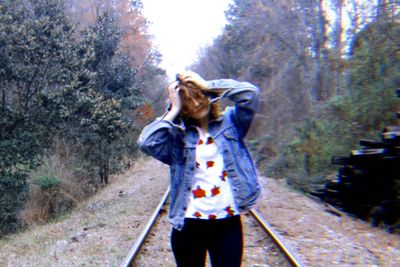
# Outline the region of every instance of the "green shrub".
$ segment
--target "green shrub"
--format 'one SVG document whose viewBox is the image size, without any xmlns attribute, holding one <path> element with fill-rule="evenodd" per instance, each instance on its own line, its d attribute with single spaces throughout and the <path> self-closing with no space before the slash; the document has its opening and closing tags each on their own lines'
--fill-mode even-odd
<svg viewBox="0 0 400 267">
<path fill-rule="evenodd" d="M 26 181 L 27 177 L 25 174 L 17 172 L 17 173 L 0 174 L 0 237 L 4 234 L 15 231 L 19 227 L 18 217 L 18 213 L 22 208 L 24 203 L 27 196 L 28 189 L 28 185 Z"/>
<path fill-rule="evenodd" d="M 41 190 L 45 191 L 51 188 L 54 188 L 60 186 L 61 182 L 61 181 L 58 177 L 42 176 L 41 177 L 37 177 L 33 180 L 33 184 L 37 185 Z"/>
</svg>

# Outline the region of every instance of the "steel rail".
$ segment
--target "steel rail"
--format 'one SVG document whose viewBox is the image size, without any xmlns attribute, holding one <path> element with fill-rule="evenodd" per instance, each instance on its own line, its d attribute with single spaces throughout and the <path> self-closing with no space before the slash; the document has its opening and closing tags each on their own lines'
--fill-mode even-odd
<svg viewBox="0 0 400 267">
<path fill-rule="evenodd" d="M 303 267 L 303 266 L 300 262 L 289 250 L 284 244 L 279 237 L 274 231 L 270 225 L 266 221 L 256 209 L 250 209 L 249 211 L 252 216 L 253 216 L 263 229 L 273 240 L 277 245 L 279 249 L 280 249 L 291 264 L 296 267 Z"/>
<path fill-rule="evenodd" d="M 147 223 L 140 235 L 136 241 L 131 247 L 128 254 L 125 258 L 120 267 L 130 267 L 133 263 L 137 256 L 146 238 L 154 225 L 156 220 L 160 213 L 160 211 L 167 199 L 171 188 L 168 187 L 161 200 L 153 213 Z M 296 267 L 303 267 L 299 260 L 291 253 L 271 227 L 256 209 L 250 209 L 249 212 L 263 229 L 271 238 L 282 252 L 291 264 Z"/>
<path fill-rule="evenodd" d="M 163 205 L 164 205 L 168 197 L 170 190 L 170 188 L 168 187 L 157 207 L 150 218 L 141 234 L 136 241 L 131 247 L 128 254 L 125 258 L 123 262 L 120 266 L 121 267 L 127 267 L 131 266 L 139 252 L 144 242 L 150 231 L 154 225 L 157 218 Z"/>
</svg>

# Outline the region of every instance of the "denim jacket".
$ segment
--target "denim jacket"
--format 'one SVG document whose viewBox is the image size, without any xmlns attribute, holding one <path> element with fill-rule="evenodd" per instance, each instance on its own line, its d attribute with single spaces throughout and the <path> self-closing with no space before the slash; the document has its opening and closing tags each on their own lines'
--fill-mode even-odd
<svg viewBox="0 0 400 267">
<path fill-rule="evenodd" d="M 236 104 L 233 106 L 227 107 L 222 115 L 218 118 L 209 122 L 208 130 L 218 146 L 223 156 L 225 169 L 227 170 L 230 183 L 236 203 L 241 211 L 250 208 L 256 201 L 260 194 L 260 190 L 254 165 L 250 155 L 244 144 L 244 138 L 254 117 L 259 97 L 259 90 L 253 84 L 227 79 L 208 81 L 208 85 L 210 89 L 224 90 L 220 98 L 227 98 Z M 166 120 L 162 116 L 144 128 L 138 140 L 139 147 L 144 152 L 166 164 L 170 165 L 170 202 L 169 221 L 175 229 L 181 230 L 183 226 L 185 213 L 193 180 L 196 161 L 195 151 L 199 136 L 195 127 L 185 127 Z"/>
</svg>

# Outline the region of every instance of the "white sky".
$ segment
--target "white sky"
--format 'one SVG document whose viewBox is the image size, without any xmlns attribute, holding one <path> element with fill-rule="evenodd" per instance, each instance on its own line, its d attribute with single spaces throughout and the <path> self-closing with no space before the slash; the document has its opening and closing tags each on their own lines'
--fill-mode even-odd
<svg viewBox="0 0 400 267">
<path fill-rule="evenodd" d="M 151 24 L 149 30 L 155 37 L 154 43 L 163 57 L 163 61 L 160 66 L 166 69 L 168 75 L 172 78 L 178 72 L 183 70 L 195 60 L 200 49 L 211 43 L 213 39 L 221 33 L 223 28 L 226 23 L 224 12 L 228 7 L 232 0 L 142 0 L 143 6 L 143 14 L 148 19 Z"/>
</svg>

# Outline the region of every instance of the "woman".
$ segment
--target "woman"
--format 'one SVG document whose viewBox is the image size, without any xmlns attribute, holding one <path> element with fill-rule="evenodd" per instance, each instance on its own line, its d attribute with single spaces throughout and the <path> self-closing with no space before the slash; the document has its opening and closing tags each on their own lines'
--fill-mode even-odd
<svg viewBox="0 0 400 267">
<path fill-rule="evenodd" d="M 166 164 L 170 165 L 170 203 L 169 220 L 172 225 L 171 243 L 177 266 L 204 266 L 207 250 L 213 266 L 227 266 L 232 267 L 241 265 L 243 250 L 243 237 L 240 213 L 255 203 L 260 191 L 254 166 L 243 140 L 254 117 L 259 95 L 258 89 L 250 83 L 226 79 L 206 81 L 193 71 L 177 75 L 177 80 L 169 85 L 168 89 L 170 105 L 166 114 L 145 127 L 138 141 L 141 150 Z M 219 113 L 218 99 L 226 98 L 234 102 L 234 107 L 227 107 L 223 113 Z"/>
</svg>

